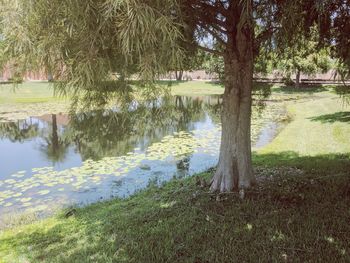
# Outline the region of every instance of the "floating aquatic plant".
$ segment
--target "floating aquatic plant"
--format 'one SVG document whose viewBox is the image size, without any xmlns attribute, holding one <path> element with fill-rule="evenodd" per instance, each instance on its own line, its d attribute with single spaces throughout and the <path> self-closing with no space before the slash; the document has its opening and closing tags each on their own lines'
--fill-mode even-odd
<svg viewBox="0 0 350 263">
<path fill-rule="evenodd" d="M 155 161 L 173 165 L 196 153 L 204 154 L 213 157 L 217 157 L 219 152 L 221 126 L 218 122 L 214 127 L 210 129 L 194 130 L 190 132 L 184 131 L 175 132 L 170 135 L 164 136 L 160 141 L 152 143 L 143 153 L 140 147 L 137 147 L 123 156 L 114 157 L 110 156 L 97 160 L 87 159 L 82 162 L 81 166 L 58 171 L 51 167 L 37 167 L 27 171 L 19 171 L 11 175 L 10 177 L 0 181 L 0 206 L 5 207 L 28 208 L 32 211 L 40 211 L 46 209 L 48 202 L 55 202 L 62 197 L 64 192 L 84 192 L 101 184 L 112 177 L 116 177 L 121 178 L 138 169 L 141 174 L 149 173 L 153 173 L 152 162 Z M 269 121 L 273 119 L 280 110 L 280 106 L 270 105 L 267 109 L 261 113 L 253 113 L 252 137 L 254 142 L 257 138 L 262 127 Z M 149 168 L 143 169 L 146 163 Z M 138 181 L 143 182 L 139 178 Z"/>
</svg>

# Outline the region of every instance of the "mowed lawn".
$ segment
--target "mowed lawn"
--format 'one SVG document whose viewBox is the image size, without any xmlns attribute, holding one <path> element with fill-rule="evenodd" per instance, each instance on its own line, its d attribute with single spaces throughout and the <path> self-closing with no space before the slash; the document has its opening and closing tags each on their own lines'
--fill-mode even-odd
<svg viewBox="0 0 350 263">
<path fill-rule="evenodd" d="M 17 103 L 31 103 L 48 102 L 52 102 L 62 98 L 54 97 L 54 91 L 52 86 L 47 82 L 26 82 L 22 84 L 19 84 L 15 86 L 11 84 L 0 84 L 0 103 L 10 103 L 8 104 Z"/>
<path fill-rule="evenodd" d="M 63 97 L 55 96 L 54 92 L 53 85 L 47 82 L 26 82 L 21 84 L 15 86 L 11 84 L 0 84 L 0 103 L 30 103 L 51 102 L 64 99 Z M 222 86 L 213 82 L 199 81 L 191 81 L 187 82 L 183 81 L 179 82 L 175 81 L 162 81 L 158 84 L 172 87 L 171 88 L 171 93 L 174 95 L 211 95 L 222 94 L 224 90 Z"/>
<path fill-rule="evenodd" d="M 210 95 L 220 95 L 224 93 L 224 87 L 218 83 L 206 81 L 190 81 L 188 82 L 172 82 L 171 87 L 171 91 L 172 95 L 186 96 L 186 95 L 190 96 L 194 96 L 199 95 L 197 96 Z"/>
<path fill-rule="evenodd" d="M 38 116 L 51 113 L 69 112 L 70 98 L 68 97 L 56 96 L 53 85 L 47 82 L 24 82 L 26 83 L 16 85 L 8 84 L 0 84 L 0 121 L 12 121 L 20 119 L 24 119 L 33 116 Z M 159 85 L 163 85 L 171 88 L 171 93 L 174 95 L 185 95 L 198 96 L 222 94 L 224 89 L 221 85 L 209 82 L 201 81 L 178 82 L 176 81 L 159 81 Z"/>
<path fill-rule="evenodd" d="M 320 96 L 309 99 L 287 103 L 287 110 L 292 120 L 278 135 L 270 144 L 259 152 L 262 153 L 275 153 L 287 151 L 292 151 L 300 155 L 309 155 L 313 156 L 317 155 L 333 153 L 350 153 L 350 105 L 345 104 L 343 100 L 338 96 L 329 92 L 323 92 Z"/>
</svg>

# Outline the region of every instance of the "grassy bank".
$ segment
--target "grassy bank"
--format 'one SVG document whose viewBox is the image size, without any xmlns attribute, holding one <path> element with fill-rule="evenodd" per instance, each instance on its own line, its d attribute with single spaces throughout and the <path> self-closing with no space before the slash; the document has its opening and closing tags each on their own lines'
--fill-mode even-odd
<svg viewBox="0 0 350 263">
<path fill-rule="evenodd" d="M 198 81 L 189 81 L 187 82 L 172 82 L 171 87 L 171 91 L 172 95 L 186 96 L 187 95 L 191 96 L 210 95 L 218 95 L 223 94 L 224 90 L 223 86 L 214 82 Z"/>
<path fill-rule="evenodd" d="M 256 174 L 261 181 L 259 188 L 250 190 L 243 201 L 235 194 L 224 195 L 220 197 L 213 196 L 196 184 L 196 178 L 192 178 L 172 181 L 161 188 L 152 187 L 126 200 L 115 200 L 77 209 L 68 218 L 64 214 L 40 222 L 6 231 L 0 235 L 0 257 L 3 262 L 167 262 L 329 262 L 349 262 L 350 224 L 349 226 L 350 211 L 348 206 L 350 199 L 350 156 L 327 155 L 314 157 L 302 157 L 292 152 L 276 154 L 255 155 Z M 211 173 L 199 175 L 208 179 Z"/>
<path fill-rule="evenodd" d="M 25 82 L 25 83 L 14 86 L 11 84 L 4 84 L 0 85 L 0 103 L 35 103 L 52 102 L 56 101 L 61 98 L 55 97 L 53 89 L 48 82 Z"/>
<path fill-rule="evenodd" d="M 14 121 L 27 118 L 31 116 L 40 116 L 49 113 L 60 113 L 69 111 L 70 100 L 67 98 L 59 97 L 55 96 L 53 87 L 47 82 L 26 82 L 15 87 L 11 84 L 6 84 L 0 85 L 0 121 Z M 220 85 L 213 83 L 201 81 L 183 82 L 179 82 L 175 81 L 171 82 L 167 81 L 160 81 L 159 85 L 170 85 L 172 95 L 189 95 L 194 96 L 215 95 L 223 93 L 223 89 Z"/>
<path fill-rule="evenodd" d="M 59 113 L 68 111 L 69 105 L 69 100 L 61 97 L 54 96 L 54 91 L 52 86 L 47 82 L 28 82 L 15 86 L 11 84 L 0 84 L 0 122 L 5 121 L 14 121 L 27 118 L 33 116 L 40 116 L 49 113 Z"/>
<path fill-rule="evenodd" d="M 344 104 L 342 100 L 339 96 L 326 91 L 314 94 L 310 94 L 304 99 L 293 100 L 286 103 L 286 107 L 292 120 L 269 145 L 259 152 L 264 153 L 292 151 L 302 155 L 315 155 L 333 153 L 350 153 L 350 105 Z M 288 93 L 284 95 L 288 96 Z"/>
<path fill-rule="evenodd" d="M 159 188 L 153 186 L 125 200 L 113 200 L 62 212 L 57 216 L 27 225 L 15 227 L 0 233 L 0 262 L 155 262 L 338 262 L 350 262 L 350 211 L 349 207 L 350 197 L 350 127 L 349 108 L 343 107 L 338 97 L 322 90 L 311 94 L 293 93 L 293 99 L 285 101 L 291 120 L 278 135 L 272 143 L 254 154 L 255 172 L 259 182 L 257 187 L 246 192 L 243 200 L 235 193 L 217 196 L 208 193 L 208 188 L 201 186 L 199 177 L 209 181 L 212 172 L 204 173 L 192 178 L 176 179 Z M 290 96 L 290 92 L 285 90 L 277 90 L 276 98 L 280 96 Z"/>
<path fill-rule="evenodd" d="M 36 103 L 53 102 L 59 100 L 65 100 L 61 98 L 54 95 L 54 90 L 50 83 L 46 82 L 25 82 L 25 83 L 14 86 L 11 84 L 4 84 L 0 85 L 0 103 Z M 211 95 L 222 94 L 224 89 L 221 85 L 209 82 L 199 81 L 191 81 L 187 82 L 183 81 L 171 81 L 173 82 L 165 81 L 161 81 L 159 85 L 164 85 L 168 86 L 170 83 L 172 95 Z"/>
</svg>

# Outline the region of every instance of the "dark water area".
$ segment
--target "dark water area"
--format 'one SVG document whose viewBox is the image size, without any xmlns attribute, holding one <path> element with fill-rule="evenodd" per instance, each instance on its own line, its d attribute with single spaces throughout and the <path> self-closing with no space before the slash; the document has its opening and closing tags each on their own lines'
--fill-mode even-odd
<svg viewBox="0 0 350 263">
<path fill-rule="evenodd" d="M 135 104 L 130 107 L 128 112 L 122 112 L 114 109 L 94 111 L 70 115 L 64 114 L 46 115 L 8 123 L 0 123 L 0 210 L 2 214 L 27 210 L 34 211 L 43 211 L 48 209 L 51 205 L 60 207 L 75 204 L 85 204 L 116 196 L 125 197 L 146 186 L 151 182 L 159 183 L 175 177 L 187 176 L 210 168 L 217 162 L 217 153 L 219 148 L 220 134 L 219 114 L 221 101 L 219 96 L 208 96 L 204 97 L 176 97 L 154 101 L 143 104 Z"/>
<path fill-rule="evenodd" d="M 126 112 L 115 109 L 99 110 L 73 114 L 52 114 L 11 122 L 0 123 L 0 215 L 26 212 L 34 212 L 47 215 L 51 210 L 72 205 L 82 205 L 117 197 L 126 197 L 151 184 L 160 184 L 175 177 L 183 177 L 204 171 L 216 165 L 219 151 L 221 130 L 220 118 L 221 100 L 220 96 L 182 97 L 178 96 L 140 104 L 135 102 Z M 257 139 L 260 148 L 268 143 L 273 135 L 273 123 L 261 121 L 259 116 L 253 122 L 253 134 Z"/>
</svg>

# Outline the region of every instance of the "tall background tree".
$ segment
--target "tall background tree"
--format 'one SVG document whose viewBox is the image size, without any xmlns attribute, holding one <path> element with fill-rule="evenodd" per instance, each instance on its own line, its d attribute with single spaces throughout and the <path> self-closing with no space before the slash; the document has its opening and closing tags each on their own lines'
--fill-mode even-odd
<svg viewBox="0 0 350 263">
<path fill-rule="evenodd" d="M 301 74 L 313 75 L 319 72 L 326 73 L 331 69 L 333 62 L 332 64 L 330 49 L 329 47 L 318 47 L 319 43 L 319 35 L 316 29 L 312 29 L 309 37 L 301 36 L 296 41 L 292 46 L 286 47 L 283 51 L 279 51 L 280 54 L 273 56 L 274 63 L 279 71 L 282 72 L 285 79 L 286 84 L 292 84 L 296 86 L 296 87 L 300 87 L 301 81 Z M 295 74 L 295 82 L 293 82 L 292 78 L 292 74 Z"/>
<path fill-rule="evenodd" d="M 128 78 L 134 73 L 138 73 L 141 83 L 140 87 L 150 88 L 158 74 L 180 67 L 184 57 L 184 42 L 204 51 L 224 59 L 224 72 L 223 76 L 225 88 L 223 98 L 221 147 L 218 166 L 212 181 L 211 191 L 230 191 L 235 188 L 246 188 L 255 183 L 252 166 L 250 129 L 251 123 L 252 86 L 254 57 L 258 56 L 262 46 L 271 46 L 281 50 L 293 45 L 301 36 L 308 38 L 311 34 L 310 28 L 318 26 L 320 34 L 318 47 L 331 46 L 334 55 L 340 58 L 346 65 L 350 64 L 349 46 L 350 24 L 350 0 L 225 0 L 152 0 L 98 0 L 94 1 L 78 0 L 39 0 L 35 1 L 21 0 L 12 1 L 3 0 L 3 25 L 8 54 L 14 58 L 19 57 L 25 65 L 33 65 L 50 66 L 50 70 L 56 80 L 56 85 L 61 91 L 70 92 L 75 97 L 90 101 L 98 100 L 104 102 L 111 92 L 119 91 L 121 100 L 130 89 Z M 117 80 L 111 81 L 111 72 L 117 73 Z"/>
</svg>

